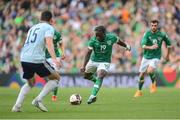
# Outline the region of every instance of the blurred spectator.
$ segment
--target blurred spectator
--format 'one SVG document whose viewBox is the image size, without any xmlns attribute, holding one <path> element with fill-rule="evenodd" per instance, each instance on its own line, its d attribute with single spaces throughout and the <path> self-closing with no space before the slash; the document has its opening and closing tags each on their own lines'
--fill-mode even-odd
<svg viewBox="0 0 180 120">
<path fill-rule="evenodd" d="M 93 34 L 92 30 L 94 26 L 101 24 L 105 25 L 109 32 L 115 32 L 121 38 L 132 46 L 132 52 L 130 53 L 125 52 L 123 48 L 121 48 L 114 46 L 112 61 L 111 72 L 138 72 L 138 70 L 142 53 L 142 49 L 140 47 L 140 41 L 144 32 L 148 29 L 148 23 L 150 19 L 155 17 L 160 20 L 160 29 L 167 32 L 172 40 L 173 46 L 173 51 L 171 54 L 170 63 L 175 69 L 179 69 L 180 63 L 180 2 L 177 0 L 152 0 L 154 1 L 146 0 L 134 0 L 130 1 L 126 0 L 89 0 L 91 1 L 85 0 L 15 0 L 11 1 L 1 0 L 0 3 L 0 73 L 5 72 L 16 71 L 20 69 L 19 57 L 20 51 L 26 38 L 26 34 L 29 28 L 34 24 L 38 22 L 41 11 L 46 9 L 50 9 L 54 14 L 57 24 L 57 29 L 62 33 L 63 37 L 63 41 L 66 47 L 66 51 L 65 51 L 68 60 L 64 62 L 62 72 L 67 73 L 78 73 L 81 66 L 85 48 L 89 39 Z M 161 69 L 164 65 L 160 64 Z"/>
</svg>

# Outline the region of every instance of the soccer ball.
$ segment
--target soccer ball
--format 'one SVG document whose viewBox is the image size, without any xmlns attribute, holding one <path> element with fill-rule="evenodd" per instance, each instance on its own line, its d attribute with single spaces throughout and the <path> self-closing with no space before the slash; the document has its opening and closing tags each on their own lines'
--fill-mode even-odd
<svg viewBox="0 0 180 120">
<path fill-rule="evenodd" d="M 80 105 L 82 101 L 82 96 L 81 98 L 80 94 L 72 94 L 70 97 L 70 101 L 71 105 Z"/>
</svg>

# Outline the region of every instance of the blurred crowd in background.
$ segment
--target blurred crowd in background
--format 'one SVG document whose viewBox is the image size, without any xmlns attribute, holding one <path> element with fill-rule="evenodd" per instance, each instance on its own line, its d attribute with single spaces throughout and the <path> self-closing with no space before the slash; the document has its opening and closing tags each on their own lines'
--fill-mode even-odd
<svg viewBox="0 0 180 120">
<path fill-rule="evenodd" d="M 167 33 L 172 41 L 173 48 L 171 53 L 170 60 L 167 64 L 162 64 L 163 62 L 159 65 L 159 69 L 161 69 L 168 66 L 173 68 L 179 70 L 180 62 L 180 0 L 0 0 L 0 73 L 4 72 L 7 73 L 13 71 L 17 71 L 21 70 L 19 58 L 21 49 L 26 38 L 26 34 L 29 28 L 33 25 L 39 22 L 40 13 L 44 10 L 50 10 L 53 12 L 56 23 L 55 29 L 61 32 L 64 44 L 66 48 L 65 53 L 67 59 L 63 63 L 63 67 L 61 72 L 66 73 L 78 73 L 83 63 L 84 54 L 87 47 L 89 38 L 93 35 L 93 27 L 99 25 L 103 25 L 107 27 L 107 31 L 116 33 L 122 40 L 132 46 L 132 52 L 126 52 L 123 48 L 116 45 L 114 47 L 112 55 L 112 62 L 110 72 L 116 73 L 119 72 L 138 72 L 138 71 L 142 56 L 142 50 L 140 46 L 140 42 L 143 35 L 145 31 L 149 28 L 148 24 L 150 20 L 154 18 L 158 18 L 160 24 L 159 26 L 161 30 L 167 32 Z M 163 46 L 163 57 L 166 53 L 165 46 Z"/>
</svg>

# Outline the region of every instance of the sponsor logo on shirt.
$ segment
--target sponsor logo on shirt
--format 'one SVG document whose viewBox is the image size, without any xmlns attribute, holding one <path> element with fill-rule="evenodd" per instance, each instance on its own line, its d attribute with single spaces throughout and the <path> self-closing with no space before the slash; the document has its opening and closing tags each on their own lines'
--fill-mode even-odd
<svg viewBox="0 0 180 120">
<path fill-rule="evenodd" d="M 158 41 L 161 41 L 162 39 L 162 37 L 158 37 Z"/>
</svg>

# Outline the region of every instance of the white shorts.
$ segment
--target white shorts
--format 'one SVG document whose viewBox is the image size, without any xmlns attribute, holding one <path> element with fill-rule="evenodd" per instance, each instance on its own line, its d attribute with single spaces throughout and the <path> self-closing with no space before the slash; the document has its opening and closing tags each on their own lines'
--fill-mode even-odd
<svg viewBox="0 0 180 120">
<path fill-rule="evenodd" d="M 139 72 L 145 72 L 149 66 L 150 66 L 156 69 L 158 64 L 159 64 L 159 61 L 161 61 L 157 58 L 151 59 L 147 59 L 143 57 L 141 63 L 140 67 Z"/>
<path fill-rule="evenodd" d="M 49 59 L 46 59 L 55 70 L 55 71 L 60 72 L 60 68 L 58 68 L 54 62 L 53 63 L 52 58 L 47 58 Z M 60 61 L 60 58 L 59 57 L 56 59 Z"/>
<path fill-rule="evenodd" d="M 104 70 L 108 72 L 110 65 L 110 63 L 106 62 L 96 62 L 89 60 L 89 62 L 87 63 L 85 72 L 88 73 L 95 73 L 95 72 L 100 70 Z"/>
</svg>

